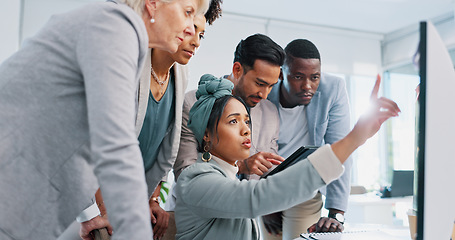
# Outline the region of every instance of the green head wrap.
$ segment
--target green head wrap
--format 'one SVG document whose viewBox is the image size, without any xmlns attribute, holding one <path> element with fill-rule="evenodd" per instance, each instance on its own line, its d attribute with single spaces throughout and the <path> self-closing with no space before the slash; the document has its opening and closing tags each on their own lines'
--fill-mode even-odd
<svg viewBox="0 0 455 240">
<path fill-rule="evenodd" d="M 197 92 L 196 93 L 197 102 L 193 106 L 190 111 L 189 115 L 188 126 L 193 132 L 199 144 L 201 144 L 207 127 L 209 117 L 216 99 L 220 98 L 227 95 L 232 95 L 232 90 L 234 86 L 232 82 L 226 79 L 222 78 L 217 78 L 210 74 L 204 74 L 200 79 Z"/>
</svg>

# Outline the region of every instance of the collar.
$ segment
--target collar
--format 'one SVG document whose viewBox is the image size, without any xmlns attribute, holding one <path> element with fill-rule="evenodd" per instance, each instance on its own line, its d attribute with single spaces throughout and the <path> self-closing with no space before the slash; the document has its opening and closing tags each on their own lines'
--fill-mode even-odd
<svg viewBox="0 0 455 240">
<path fill-rule="evenodd" d="M 212 155 L 212 160 L 216 162 L 220 167 L 226 173 L 227 177 L 233 180 L 239 179 L 236 176 L 239 170 L 237 165 L 235 166 L 231 165 L 225 161 L 217 157 Z"/>
</svg>

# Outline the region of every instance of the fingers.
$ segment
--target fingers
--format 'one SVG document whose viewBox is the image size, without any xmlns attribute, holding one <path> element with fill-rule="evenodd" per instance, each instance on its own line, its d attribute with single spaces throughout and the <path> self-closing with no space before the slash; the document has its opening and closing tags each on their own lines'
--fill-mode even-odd
<svg viewBox="0 0 455 240">
<path fill-rule="evenodd" d="M 154 227 L 153 230 L 155 238 L 156 239 L 161 239 L 164 235 L 168 227 L 169 214 L 166 212 L 164 212 L 157 217 L 157 222 Z"/>
<path fill-rule="evenodd" d="M 315 224 L 316 226 L 315 232 L 340 232 L 344 230 L 344 226 L 341 223 L 334 219 L 330 218 L 323 217 Z"/>
<path fill-rule="evenodd" d="M 281 163 L 281 162 L 285 160 L 284 158 L 276 154 L 268 152 L 260 152 L 260 155 L 261 153 L 263 157 L 269 161 L 273 161 Z"/>
<path fill-rule="evenodd" d="M 308 234 L 309 233 L 316 232 L 316 223 L 312 225 L 307 229 Z"/>
<path fill-rule="evenodd" d="M 111 235 L 113 234 L 113 227 L 109 224 L 107 227 L 108 234 Z"/>
<path fill-rule="evenodd" d="M 370 100 L 374 100 L 377 99 L 378 94 L 381 81 L 381 78 L 379 74 L 378 73 L 376 81 L 371 94 L 370 96 Z"/>
<path fill-rule="evenodd" d="M 164 235 L 168 227 L 169 219 L 169 213 L 168 213 L 162 209 L 159 205 L 155 204 L 154 204 L 150 207 L 151 213 L 151 218 L 153 229 L 154 239 L 161 239 Z"/>
<path fill-rule="evenodd" d="M 377 99 L 377 105 L 380 109 L 380 111 L 388 111 L 392 113 L 396 116 L 398 116 L 398 113 L 402 111 L 394 101 L 384 97 L 380 97 L 382 98 Z"/>
<path fill-rule="evenodd" d="M 273 165 L 277 165 L 284 161 L 284 158 L 276 154 L 267 152 L 260 152 L 255 154 L 247 159 L 247 163 L 249 171 L 250 171 L 249 174 L 255 174 L 260 176 L 267 172 Z"/>
</svg>

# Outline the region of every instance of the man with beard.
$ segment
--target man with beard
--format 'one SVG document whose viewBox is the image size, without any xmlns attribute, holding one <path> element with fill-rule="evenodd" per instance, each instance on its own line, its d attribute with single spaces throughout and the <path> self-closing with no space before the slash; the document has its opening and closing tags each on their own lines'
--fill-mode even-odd
<svg viewBox="0 0 455 240">
<path fill-rule="evenodd" d="M 280 156 L 287 157 L 300 147 L 306 145 L 312 145 L 321 146 L 325 144 L 331 144 L 341 139 L 350 131 L 350 115 L 348 98 L 344 80 L 338 77 L 321 72 L 321 61 L 319 51 L 313 43 L 305 39 L 298 39 L 289 43 L 285 48 L 286 56 L 282 69 L 281 80 L 273 89 L 267 99 L 275 104 L 278 110 L 280 119 L 280 131 L 278 141 L 278 152 Z M 329 210 L 329 217 L 321 217 L 322 200 L 320 191 L 316 192 L 314 198 L 284 211 L 262 217 L 261 228 L 263 238 L 267 240 L 276 238 L 283 239 L 293 239 L 298 238 L 300 233 L 309 231 L 328 232 L 342 231 L 347 203 L 350 190 L 350 171 L 353 159 L 348 159 L 345 163 L 345 172 L 339 179 L 328 185 L 326 189 L 321 189 L 322 193 L 326 191 L 325 208 Z"/>
<path fill-rule="evenodd" d="M 266 99 L 272 88 L 278 81 L 280 74 L 280 68 L 284 61 L 285 54 L 282 48 L 270 38 L 262 34 L 254 34 L 243 40 L 237 45 L 234 55 L 234 61 L 231 74 L 223 77 L 231 80 L 234 84 L 233 95 L 242 98 L 251 111 L 252 125 L 252 146 L 250 151 L 251 155 L 249 158 L 237 162 L 239 169 L 239 173 L 247 175 L 255 174 L 260 175 L 266 172 L 274 165 L 281 163 L 284 159 L 276 154 L 278 150 L 277 142 L 279 131 L 279 119 L 277 109 L 271 102 Z M 192 131 L 187 126 L 189 111 L 196 101 L 195 90 L 187 93 L 184 101 L 181 140 L 178 155 L 174 165 L 174 172 L 176 181 L 183 169 L 196 162 L 198 156 L 197 147 L 197 142 Z"/>
</svg>

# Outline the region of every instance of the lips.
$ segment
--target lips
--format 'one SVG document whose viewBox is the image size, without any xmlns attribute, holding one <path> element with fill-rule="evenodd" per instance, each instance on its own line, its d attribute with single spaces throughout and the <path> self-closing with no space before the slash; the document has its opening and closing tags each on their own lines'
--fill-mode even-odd
<svg viewBox="0 0 455 240">
<path fill-rule="evenodd" d="M 304 92 L 306 93 L 302 93 L 298 94 L 299 99 L 300 98 L 309 100 L 310 99 L 313 97 L 313 93 L 312 93 Z"/>
<path fill-rule="evenodd" d="M 250 97 L 251 101 L 256 104 L 260 102 L 262 99 L 258 97 Z"/>
<path fill-rule="evenodd" d="M 186 50 L 182 50 L 191 58 L 194 54 L 194 52 L 192 51 Z"/>
<path fill-rule="evenodd" d="M 249 149 L 250 147 L 251 149 L 251 140 L 250 139 L 246 139 L 242 144 L 243 146 Z"/>
</svg>

